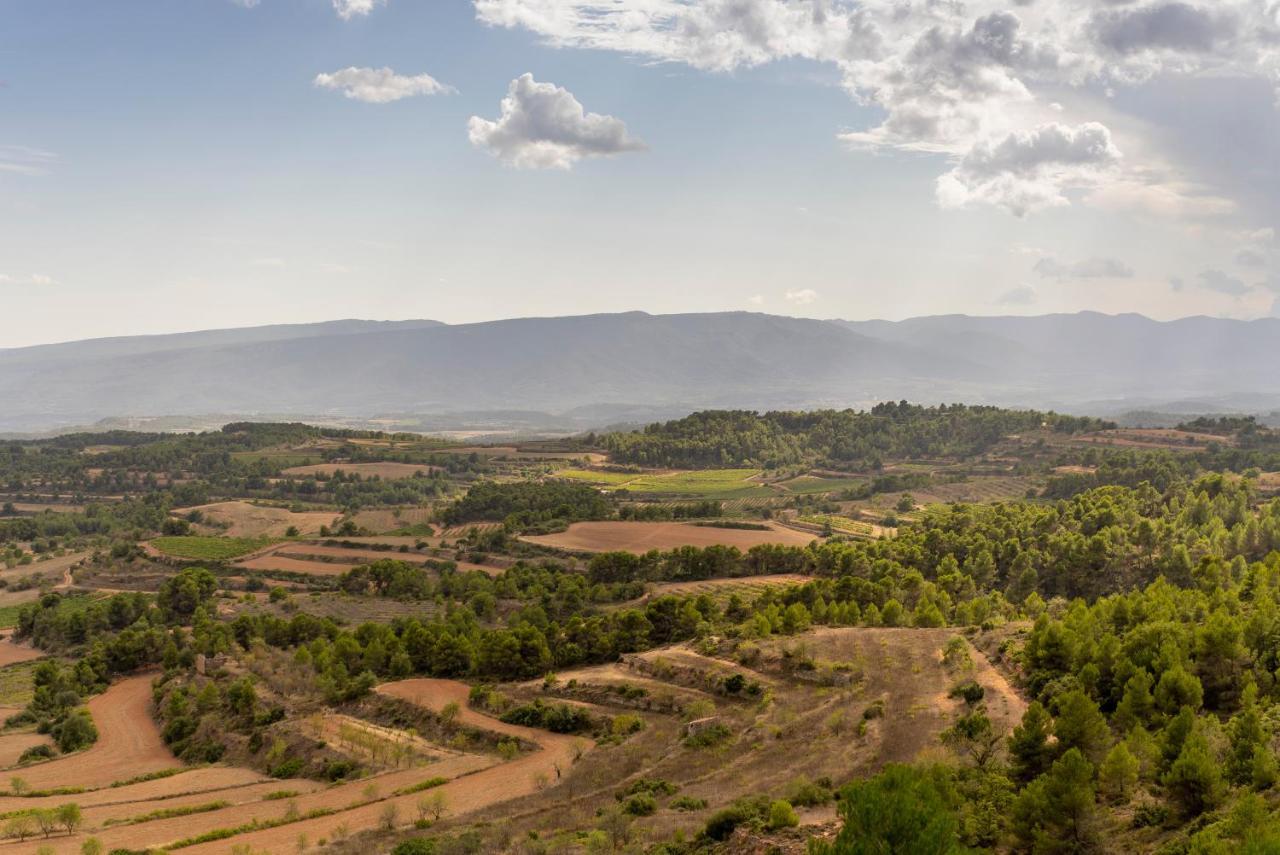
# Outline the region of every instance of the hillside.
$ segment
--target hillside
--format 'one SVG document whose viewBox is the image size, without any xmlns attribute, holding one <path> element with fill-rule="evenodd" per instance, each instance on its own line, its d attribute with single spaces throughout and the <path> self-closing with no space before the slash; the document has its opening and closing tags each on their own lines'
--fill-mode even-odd
<svg viewBox="0 0 1280 855">
<path fill-rule="evenodd" d="M 635 313 L 516 319 L 453 326 L 430 321 L 379 322 L 351 321 L 103 339 L 0 351 L 0 393 L 7 405 L 0 417 L 0 431 L 43 430 L 113 417 L 188 416 L 211 413 L 277 417 L 352 418 L 470 415 L 472 421 L 500 426 L 514 420 L 523 426 L 554 423 L 580 429 L 625 420 L 639 421 L 711 407 L 779 408 L 864 406 L 883 399 L 943 402 L 956 400 L 1106 414 L 1135 408 L 1263 411 L 1280 406 L 1280 381 L 1270 369 L 1280 358 L 1280 319 L 1249 322 L 1204 318 L 1159 322 L 1135 315 L 1084 314 L 994 318 L 939 316 L 901 321 L 824 321 L 745 313 L 654 315 Z"/>
</svg>

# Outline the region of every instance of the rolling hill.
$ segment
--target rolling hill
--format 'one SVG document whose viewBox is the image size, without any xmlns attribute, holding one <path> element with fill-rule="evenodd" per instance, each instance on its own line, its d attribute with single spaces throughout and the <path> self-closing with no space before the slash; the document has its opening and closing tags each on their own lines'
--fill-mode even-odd
<svg viewBox="0 0 1280 855">
<path fill-rule="evenodd" d="M 1165 407 L 1266 410 L 1280 405 L 1280 319 L 1248 322 L 1203 318 L 1160 323 L 1137 315 L 1082 314 L 994 318 L 939 316 L 900 321 L 827 321 L 745 313 L 662 315 L 632 313 L 516 319 L 453 326 L 431 321 L 348 321 L 90 340 L 0 351 L 0 431 L 44 430 L 112 417 L 185 416 L 208 413 L 269 417 L 475 416 L 504 413 L 561 414 L 568 425 L 601 424 L 620 414 L 636 419 L 711 407 L 859 406 L 885 399 L 982 402 L 1096 412 Z"/>
</svg>

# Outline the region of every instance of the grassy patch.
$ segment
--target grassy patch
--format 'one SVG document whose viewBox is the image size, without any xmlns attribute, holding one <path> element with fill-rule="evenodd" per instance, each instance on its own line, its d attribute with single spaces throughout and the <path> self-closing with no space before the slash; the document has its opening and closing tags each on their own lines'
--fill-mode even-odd
<svg viewBox="0 0 1280 855">
<path fill-rule="evenodd" d="M 219 800 L 206 803 L 159 809 L 143 814 L 132 817 L 106 820 L 104 826 L 137 824 L 219 810 L 228 807 L 231 803 L 225 800 Z"/>
<path fill-rule="evenodd" d="M 150 541 L 153 546 L 167 555 L 186 559 L 219 561 L 232 559 L 248 554 L 278 541 L 271 538 L 236 538 L 201 536 L 165 536 Z"/>
<path fill-rule="evenodd" d="M 719 469 L 680 472 L 663 475 L 652 475 L 642 476 L 627 484 L 627 489 L 633 492 L 665 494 L 687 496 L 716 496 L 720 497 L 770 494 L 768 488 L 747 480 L 760 474 L 760 469 Z"/>
<path fill-rule="evenodd" d="M 868 537 L 873 536 L 874 530 L 870 524 L 841 516 L 826 514 L 813 514 L 797 517 L 797 521 L 811 525 L 828 526 L 834 531 L 841 533 L 859 536 Z"/>
<path fill-rule="evenodd" d="M 779 486 L 793 494 L 802 495 L 816 495 L 837 492 L 862 486 L 866 483 L 866 479 L 858 478 L 828 478 L 804 475 L 779 483 Z"/>
<path fill-rule="evenodd" d="M 16 627 L 18 619 L 18 614 L 25 604 L 15 604 L 17 605 L 0 606 L 0 629 L 6 629 Z"/>
<path fill-rule="evenodd" d="M 16 664 L 0 669 L 0 705 L 11 707 L 25 707 L 31 700 L 33 696 L 33 672 L 39 661 L 34 660 Z"/>
</svg>

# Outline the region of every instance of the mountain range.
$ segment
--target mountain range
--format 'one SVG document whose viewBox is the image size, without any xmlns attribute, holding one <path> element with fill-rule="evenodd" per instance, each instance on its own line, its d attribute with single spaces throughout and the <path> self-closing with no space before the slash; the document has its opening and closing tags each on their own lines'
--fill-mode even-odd
<svg viewBox="0 0 1280 855">
<path fill-rule="evenodd" d="M 661 315 L 630 313 L 515 319 L 455 325 L 426 320 L 386 322 L 352 320 L 101 339 L 0 350 L 0 431 L 42 431 L 124 417 L 248 417 L 354 421 L 369 420 L 422 429 L 462 429 L 469 426 L 579 429 L 623 421 L 645 421 L 712 407 L 781 408 L 864 406 L 887 399 L 1031 406 L 1105 415 L 1131 410 L 1187 412 L 1266 412 L 1280 407 L 1280 319 L 1245 321 L 1198 317 L 1160 323 L 1139 315 L 1068 314 L 1027 317 L 930 316 L 898 321 L 815 320 L 745 312 Z"/>
</svg>

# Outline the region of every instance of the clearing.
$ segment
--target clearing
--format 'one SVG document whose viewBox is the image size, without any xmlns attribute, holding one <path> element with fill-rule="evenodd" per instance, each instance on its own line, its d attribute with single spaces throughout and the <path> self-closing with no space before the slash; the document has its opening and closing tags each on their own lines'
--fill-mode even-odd
<svg viewBox="0 0 1280 855">
<path fill-rule="evenodd" d="M 309 476 L 331 476 L 339 471 L 365 479 L 377 477 L 383 480 L 391 480 L 404 479 L 439 471 L 439 467 L 434 467 L 429 465 L 391 462 L 369 462 L 367 463 L 324 463 L 290 467 L 281 471 L 282 476 L 304 477 Z"/>
<path fill-rule="evenodd" d="M 284 508 L 261 506 L 241 501 L 228 501 L 174 510 L 173 515 L 184 517 L 194 511 L 199 510 L 206 519 L 219 526 L 227 526 L 223 532 L 230 537 L 283 537 L 291 526 L 296 527 L 301 535 L 318 535 L 321 526 L 332 526 L 341 516 L 335 511 L 320 511 L 292 512 Z"/>
<path fill-rule="evenodd" d="M 734 546 L 744 551 L 761 544 L 777 544 L 803 547 L 817 538 L 815 534 L 770 524 L 766 529 L 740 529 L 672 522 L 601 521 L 573 523 L 565 531 L 552 534 L 522 537 L 528 542 L 560 549 L 589 552 L 626 551 L 641 554 L 654 549 L 667 550 L 682 546 L 706 547 L 713 545 Z"/>
</svg>

